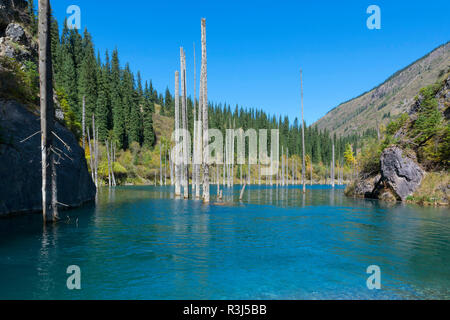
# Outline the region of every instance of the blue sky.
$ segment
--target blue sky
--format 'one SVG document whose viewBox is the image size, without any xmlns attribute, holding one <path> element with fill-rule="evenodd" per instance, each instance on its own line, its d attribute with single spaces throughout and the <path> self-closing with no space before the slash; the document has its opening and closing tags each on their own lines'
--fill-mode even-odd
<svg viewBox="0 0 450 320">
<path fill-rule="evenodd" d="M 362 1 L 219 1 L 215 0 L 199 1 L 162 1 L 136 0 L 127 2 L 115 0 L 52 0 L 52 8 L 61 25 L 69 5 L 78 5 L 81 9 L 82 30 L 86 27 L 93 36 L 96 48 L 102 52 L 118 48 L 122 65 L 128 61 L 133 71 L 140 70 L 144 79 L 152 79 L 154 86 L 162 93 L 168 85 L 172 93 L 174 85 L 174 71 L 179 68 L 179 47 L 183 46 L 186 51 L 189 94 L 193 94 L 193 43 L 196 43 L 197 79 L 200 72 L 200 19 L 205 16 L 207 25 L 208 74 L 208 92 L 210 101 L 263 109 L 272 114 L 287 115 L 292 119 L 300 116 L 300 84 L 299 69 L 303 68 L 305 120 L 309 125 L 340 103 L 371 89 L 396 71 L 424 55 L 450 38 L 449 1 Z M 367 15 L 366 10 L 373 3 L 381 8 L 381 30 L 369 30 L 366 26 Z"/>
</svg>

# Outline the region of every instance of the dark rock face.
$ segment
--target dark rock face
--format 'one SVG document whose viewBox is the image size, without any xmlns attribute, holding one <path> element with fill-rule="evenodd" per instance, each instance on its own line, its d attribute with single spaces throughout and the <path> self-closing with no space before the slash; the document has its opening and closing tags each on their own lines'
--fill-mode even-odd
<svg viewBox="0 0 450 320">
<path fill-rule="evenodd" d="M 379 174 L 374 177 L 370 177 L 366 179 L 363 179 L 356 181 L 354 193 L 355 195 L 367 198 L 372 198 L 373 196 L 372 194 L 375 187 L 378 183 L 381 177 Z"/>
<path fill-rule="evenodd" d="M 409 157 L 403 156 L 402 150 L 396 146 L 387 148 L 382 152 L 380 160 L 381 164 L 381 181 L 383 184 L 383 188 L 389 188 L 397 199 L 403 201 L 417 189 L 420 184 L 425 173 L 422 168 L 411 159 Z"/>
<path fill-rule="evenodd" d="M 40 134 L 38 133 L 24 142 L 20 142 L 40 130 L 39 116 L 32 113 L 15 101 L 0 101 L 0 216 L 14 213 L 42 211 Z M 56 134 L 69 146 L 70 150 L 65 147 L 62 142 L 55 138 L 55 146 L 61 155 L 57 169 L 58 202 L 74 207 L 95 199 L 96 191 L 95 186 L 88 171 L 83 149 L 78 144 L 73 134 L 60 124 L 56 123 Z"/>
</svg>

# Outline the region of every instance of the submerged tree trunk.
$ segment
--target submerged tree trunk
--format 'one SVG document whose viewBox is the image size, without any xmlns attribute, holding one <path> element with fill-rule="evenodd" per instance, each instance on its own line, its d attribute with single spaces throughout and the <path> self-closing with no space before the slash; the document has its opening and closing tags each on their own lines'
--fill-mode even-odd
<svg viewBox="0 0 450 320">
<path fill-rule="evenodd" d="M 181 46 L 180 51 L 181 73 L 182 100 L 182 122 L 183 132 L 186 133 L 187 131 L 187 105 L 186 82 L 186 67 L 185 54 L 183 49 Z M 188 185 L 189 187 L 188 166 L 188 150 L 187 137 L 183 134 L 183 164 L 182 168 L 183 182 L 183 189 L 184 197 L 186 200 L 189 196 Z"/>
<path fill-rule="evenodd" d="M 332 153 L 332 177 L 331 175 L 332 182 L 332 186 L 334 189 L 335 185 L 335 151 L 334 140 L 333 138 Z"/>
<path fill-rule="evenodd" d="M 53 146 L 54 115 L 53 94 L 52 63 L 51 57 L 50 26 L 51 25 L 50 14 L 51 10 L 49 0 L 39 0 L 39 65 L 40 87 L 41 138 L 42 176 L 42 200 L 43 220 L 46 222 L 58 219 L 56 195 L 57 195 L 55 160 Z"/>
<path fill-rule="evenodd" d="M 105 140 L 105 144 L 107 153 L 107 157 L 108 173 L 108 185 L 110 188 L 112 184 L 112 180 L 110 166 L 110 157 L 109 148 L 109 144 L 107 140 Z"/>
<path fill-rule="evenodd" d="M 97 189 L 98 188 L 97 171 L 97 145 L 96 141 L 97 141 L 96 137 L 95 120 L 95 116 L 93 113 L 92 118 L 92 138 L 93 136 L 92 147 L 93 149 L 91 153 L 91 157 L 93 160 L 93 168 L 90 169 L 93 171 L 94 182 Z"/>
<path fill-rule="evenodd" d="M 192 151 L 193 149 L 192 164 L 192 195 L 196 194 L 197 182 L 197 162 L 196 164 L 197 150 L 196 148 L 197 144 L 197 131 L 196 110 L 196 67 L 195 46 L 195 42 L 193 45 L 193 49 L 194 71 L 194 87 L 193 108 L 193 146 Z"/>
<path fill-rule="evenodd" d="M 162 155 L 161 157 L 162 150 L 162 146 L 160 143 L 160 147 L 159 150 L 160 148 L 159 152 L 160 151 L 159 155 L 160 161 L 160 168 L 159 172 L 160 182 L 160 187 L 162 184 Z"/>
<path fill-rule="evenodd" d="M 245 182 L 241 190 L 240 195 L 240 200 L 244 199 L 243 198 L 244 192 L 246 187 L 246 183 Z"/>
<path fill-rule="evenodd" d="M 115 153 L 115 144 L 114 146 L 112 140 L 111 143 L 111 168 L 112 182 L 113 186 L 116 186 L 116 182 L 114 172 Z"/>
<path fill-rule="evenodd" d="M 301 102 L 302 122 L 302 173 L 303 189 L 303 193 L 307 192 L 306 191 L 305 176 L 305 146 L 304 127 L 304 120 L 303 101 L 303 87 L 302 74 L 302 70 L 300 70 L 301 90 Z M 311 173 L 311 185 L 312 183 L 312 171 Z M 312 158 L 311 160 L 311 169 L 312 167 Z"/>
<path fill-rule="evenodd" d="M 202 62 L 203 94 L 203 104 L 202 108 L 203 114 L 203 175 L 203 198 L 204 202 L 209 202 L 210 198 L 209 173 L 209 150 L 208 145 L 209 141 L 208 128 L 208 109 L 207 86 L 207 63 L 206 40 L 206 20 L 203 18 L 201 21 L 201 31 L 202 53 Z"/>
<path fill-rule="evenodd" d="M 179 132 L 180 126 L 179 128 L 180 123 L 179 106 L 179 73 L 177 70 L 175 73 L 175 128 L 176 138 L 174 151 L 173 158 L 175 166 L 175 196 L 181 196 L 180 176 L 181 172 L 180 171 L 180 163 L 179 158 L 180 154 L 179 145 Z"/>
</svg>

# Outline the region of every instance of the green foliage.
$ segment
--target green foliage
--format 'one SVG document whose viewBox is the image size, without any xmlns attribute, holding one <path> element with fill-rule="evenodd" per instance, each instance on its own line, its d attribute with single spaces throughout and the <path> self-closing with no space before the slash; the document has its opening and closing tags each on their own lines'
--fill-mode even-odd
<svg viewBox="0 0 450 320">
<path fill-rule="evenodd" d="M 4 69 L 6 71 L 0 71 L 0 97 L 11 99 L 30 105 L 38 105 L 39 101 L 38 99 L 39 87 L 39 77 L 36 66 L 32 61 L 26 61 L 24 67 L 18 62 L 12 58 L 4 57 L 0 57 L 0 64 Z"/>
<path fill-rule="evenodd" d="M 441 159 L 445 167 L 450 167 L 450 121 L 445 127 L 443 131 L 442 137 L 442 141 L 439 147 L 438 155 L 439 159 Z"/>
<path fill-rule="evenodd" d="M 64 124 L 71 132 L 75 134 L 75 135 L 78 141 L 79 140 L 81 136 L 81 124 L 77 120 L 74 112 L 68 101 L 67 96 L 63 89 L 57 89 L 56 92 L 57 98 L 60 106 L 64 114 L 64 121 L 63 119 Z"/>
<path fill-rule="evenodd" d="M 418 111 L 417 118 L 412 127 L 412 136 L 417 147 L 418 156 L 421 162 L 428 166 L 448 166 L 448 130 L 446 126 L 441 112 L 438 108 L 438 102 L 436 98 L 436 93 L 443 87 L 443 82 L 438 82 L 434 84 L 420 89 L 420 107 Z"/>
<path fill-rule="evenodd" d="M 382 150 L 382 147 L 376 138 L 367 140 L 358 156 L 358 163 L 361 171 L 369 175 L 373 175 L 380 172 L 380 158 Z"/>
<path fill-rule="evenodd" d="M 350 143 L 347 143 L 345 148 L 344 157 L 345 160 L 347 165 L 352 166 L 355 164 L 356 160 L 353 153 L 352 146 L 351 147 Z"/>
<path fill-rule="evenodd" d="M 393 120 L 387 125 L 386 129 L 386 133 L 390 135 L 394 135 L 399 129 L 403 127 L 409 118 L 407 113 L 402 113 L 398 119 L 394 120 Z"/>
<path fill-rule="evenodd" d="M 438 89 L 435 85 L 431 85 L 421 89 L 420 92 L 422 99 L 420 103 L 420 108 L 418 112 L 418 117 L 413 126 L 413 134 L 418 136 L 415 140 L 416 143 L 422 144 L 428 140 L 438 132 L 440 123 L 442 122 L 442 115 L 438 108 L 438 104 L 435 95 Z"/>
<path fill-rule="evenodd" d="M 36 36 L 38 32 L 38 20 L 35 11 L 34 1 L 32 0 L 28 0 L 27 3 L 27 9 L 30 19 L 30 33 L 34 36 Z"/>
</svg>

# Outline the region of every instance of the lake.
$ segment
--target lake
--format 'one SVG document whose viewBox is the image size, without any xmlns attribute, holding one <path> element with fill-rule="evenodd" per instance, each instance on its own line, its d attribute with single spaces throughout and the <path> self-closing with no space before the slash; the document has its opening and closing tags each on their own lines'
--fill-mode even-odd
<svg viewBox="0 0 450 320">
<path fill-rule="evenodd" d="M 417 206 L 348 198 L 343 196 L 343 187 L 309 186 L 305 195 L 298 186 L 272 187 L 251 185 L 246 188 L 243 200 L 239 201 L 240 186 L 224 190 L 223 202 L 215 202 L 215 186 L 211 187 L 212 202 L 207 206 L 198 200 L 173 200 L 173 187 L 121 187 L 100 189 L 96 207 L 92 204 L 73 210 L 60 212 L 62 221 L 55 225 L 43 226 L 41 215 L 33 214 L 0 220 L 0 299 L 432 299 L 450 299 L 450 213 L 448 208 L 425 208 Z M 369 275 L 365 271 L 370 264 L 379 266 L 381 273 L 381 289 L 369 290 L 365 283 Z M 81 290 L 67 290 L 67 268 L 75 264 L 81 269 Z"/>
</svg>

